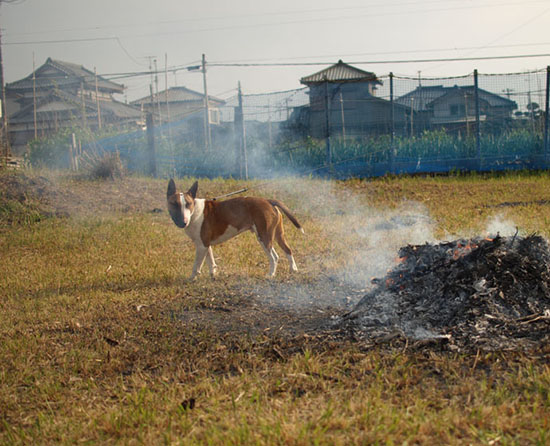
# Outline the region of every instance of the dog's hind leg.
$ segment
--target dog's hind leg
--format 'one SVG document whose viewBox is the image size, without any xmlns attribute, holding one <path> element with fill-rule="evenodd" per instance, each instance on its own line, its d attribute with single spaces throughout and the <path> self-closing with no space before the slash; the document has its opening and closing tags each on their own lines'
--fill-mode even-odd
<svg viewBox="0 0 550 446">
<path fill-rule="evenodd" d="M 293 256 L 292 251 L 285 239 L 284 235 L 284 231 L 282 223 L 282 219 L 277 226 L 275 232 L 275 238 L 277 242 L 281 248 L 285 253 L 289 262 L 291 272 L 297 272 L 298 270 Z"/>
<path fill-rule="evenodd" d="M 212 247 L 210 246 L 208 249 L 206 260 L 207 260 L 209 267 L 211 276 L 214 277 L 217 273 L 217 265 L 214 258 Z"/>
<path fill-rule="evenodd" d="M 274 248 L 273 246 L 271 249 L 271 253 L 274 258 L 275 258 L 277 263 L 278 263 L 279 259 L 279 255 L 278 254 Z"/>
<path fill-rule="evenodd" d="M 264 244 L 264 242 L 260 241 L 260 243 L 264 249 L 268 257 L 270 266 L 268 277 L 274 277 L 277 269 L 278 261 L 279 257 L 277 253 L 275 251 L 272 245 L 269 247 Z"/>
<path fill-rule="evenodd" d="M 279 257 L 274 248 L 273 247 L 272 241 L 268 240 L 262 240 L 259 236 L 258 238 L 259 242 L 268 257 L 270 267 L 267 276 L 270 277 L 274 277 L 276 272 L 278 263 Z"/>
<path fill-rule="evenodd" d="M 258 241 L 262 247 L 264 251 L 268 257 L 270 267 L 268 272 L 267 277 L 274 277 L 275 275 L 278 263 L 279 257 L 274 248 L 273 247 L 273 235 L 270 236 L 265 226 L 265 222 L 262 222 L 260 231 L 257 226 L 253 225 L 251 229 L 256 235 Z"/>
</svg>

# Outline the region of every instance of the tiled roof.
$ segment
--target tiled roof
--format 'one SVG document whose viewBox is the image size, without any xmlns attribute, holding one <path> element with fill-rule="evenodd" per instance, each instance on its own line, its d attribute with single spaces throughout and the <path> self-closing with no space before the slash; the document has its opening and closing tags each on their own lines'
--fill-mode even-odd
<svg viewBox="0 0 550 446">
<path fill-rule="evenodd" d="M 426 110 L 439 100 L 443 100 L 444 97 L 448 97 L 459 94 L 474 95 L 474 86 L 462 86 L 444 87 L 440 85 L 438 86 L 425 86 L 418 87 L 414 90 L 396 99 L 396 103 L 409 107 L 413 107 L 414 111 L 422 111 Z M 513 101 L 509 99 L 482 89 L 478 89 L 479 99 L 485 102 L 492 107 L 506 107 L 517 108 L 517 104 Z"/>
<path fill-rule="evenodd" d="M 341 59 L 338 63 L 318 72 L 300 79 L 301 83 L 306 85 L 311 84 L 327 82 L 374 82 L 379 84 L 383 84 L 376 76 L 374 73 L 361 70 L 345 63 Z"/>
<path fill-rule="evenodd" d="M 420 87 L 400 97 L 395 100 L 396 103 L 410 108 L 411 106 L 416 111 L 425 110 L 429 104 L 430 104 L 436 99 L 446 94 L 448 88 L 441 85 L 436 86 Z"/>
<path fill-rule="evenodd" d="M 37 106 L 40 110 L 40 114 L 45 113 L 67 111 L 74 111 L 77 116 L 81 114 L 82 98 L 60 90 L 53 90 L 50 94 L 38 100 Z M 121 120 L 132 119 L 140 120 L 141 114 L 139 110 L 127 104 L 117 101 L 99 101 L 100 109 L 102 116 L 111 116 Z M 30 104 L 12 115 L 9 122 L 16 123 L 34 122 L 34 105 Z M 94 115 L 97 113 L 97 103 L 89 99 L 85 99 L 84 104 L 87 114 Z"/>
<path fill-rule="evenodd" d="M 161 103 L 165 103 L 168 95 L 168 102 L 172 103 L 177 102 L 204 101 L 204 94 L 184 87 L 172 87 L 167 90 L 160 91 L 158 94 L 158 99 Z M 151 96 L 149 95 L 142 98 L 132 101 L 131 104 L 136 105 L 140 105 L 144 103 L 151 103 Z M 224 101 L 209 95 L 209 102 L 216 102 L 222 105 Z M 153 94 L 153 100 L 156 104 L 157 101 L 157 94 Z"/>
<path fill-rule="evenodd" d="M 48 58 L 44 64 L 34 71 L 36 78 L 34 82 L 37 88 L 41 89 L 46 88 L 59 88 L 70 85 L 78 85 L 83 81 L 90 87 L 95 88 L 95 82 L 96 78 L 95 73 L 80 65 Z M 112 82 L 100 76 L 97 76 L 98 86 L 99 90 L 107 90 L 113 93 L 122 93 L 124 89 L 124 85 Z M 6 85 L 6 88 L 14 91 L 21 89 L 33 89 L 33 73 L 24 78 Z M 48 73 L 51 69 L 59 74 L 54 75 Z"/>
</svg>

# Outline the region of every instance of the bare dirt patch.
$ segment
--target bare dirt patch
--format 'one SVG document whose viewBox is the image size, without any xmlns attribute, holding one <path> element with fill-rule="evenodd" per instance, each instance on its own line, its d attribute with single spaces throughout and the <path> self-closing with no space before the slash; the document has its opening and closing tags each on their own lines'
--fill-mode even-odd
<svg viewBox="0 0 550 446">
<path fill-rule="evenodd" d="M 351 310 L 352 306 L 363 295 L 363 290 L 358 290 L 330 278 L 322 278 L 316 282 L 305 283 L 294 280 L 281 281 L 262 279 L 247 281 L 246 285 L 237 284 L 232 280 L 217 279 L 218 283 L 215 288 L 209 287 L 207 296 L 198 297 L 191 293 L 176 297 L 181 301 L 181 307 L 175 310 L 170 310 L 173 318 L 205 328 L 207 326 L 215 327 L 221 333 L 256 336 L 263 334 L 288 339 L 296 336 L 319 337 L 327 336 L 332 330 L 332 325 L 335 318 Z"/>
<path fill-rule="evenodd" d="M 5 204 L 10 201 L 15 201 L 27 208 L 37 211 L 44 218 L 55 216 L 60 217 L 95 215 L 103 213 L 118 212 L 126 213 L 133 212 L 161 212 L 164 208 L 164 196 L 155 182 L 129 177 L 111 180 L 89 180 L 68 176 L 58 177 L 51 173 L 44 175 L 35 175 L 19 172 L 17 173 L 7 173 L 0 175 L 0 204 Z"/>
</svg>

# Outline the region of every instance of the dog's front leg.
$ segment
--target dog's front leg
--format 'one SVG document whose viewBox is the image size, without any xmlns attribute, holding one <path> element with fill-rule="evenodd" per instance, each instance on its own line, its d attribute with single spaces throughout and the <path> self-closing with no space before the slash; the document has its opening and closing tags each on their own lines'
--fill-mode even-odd
<svg viewBox="0 0 550 446">
<path fill-rule="evenodd" d="M 209 249 L 206 247 L 197 245 L 196 248 L 196 255 L 190 280 L 194 280 L 198 274 L 199 275 L 201 273 L 201 269 Z"/>
<path fill-rule="evenodd" d="M 207 257 L 207 261 L 210 269 L 211 277 L 215 277 L 217 273 L 217 265 L 214 258 L 212 247 L 210 247 L 212 246 L 208 247 Z"/>
</svg>

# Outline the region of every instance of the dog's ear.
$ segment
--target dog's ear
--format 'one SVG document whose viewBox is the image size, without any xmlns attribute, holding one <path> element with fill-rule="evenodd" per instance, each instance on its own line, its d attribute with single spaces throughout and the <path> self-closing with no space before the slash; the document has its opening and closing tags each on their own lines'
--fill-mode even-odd
<svg viewBox="0 0 550 446">
<path fill-rule="evenodd" d="M 169 184 L 168 182 L 167 197 L 168 198 L 176 193 L 176 187 L 175 183 L 173 179 L 170 179 Z"/>
<path fill-rule="evenodd" d="M 195 181 L 187 193 L 188 194 L 194 199 L 196 198 L 198 187 L 198 181 Z"/>
</svg>

